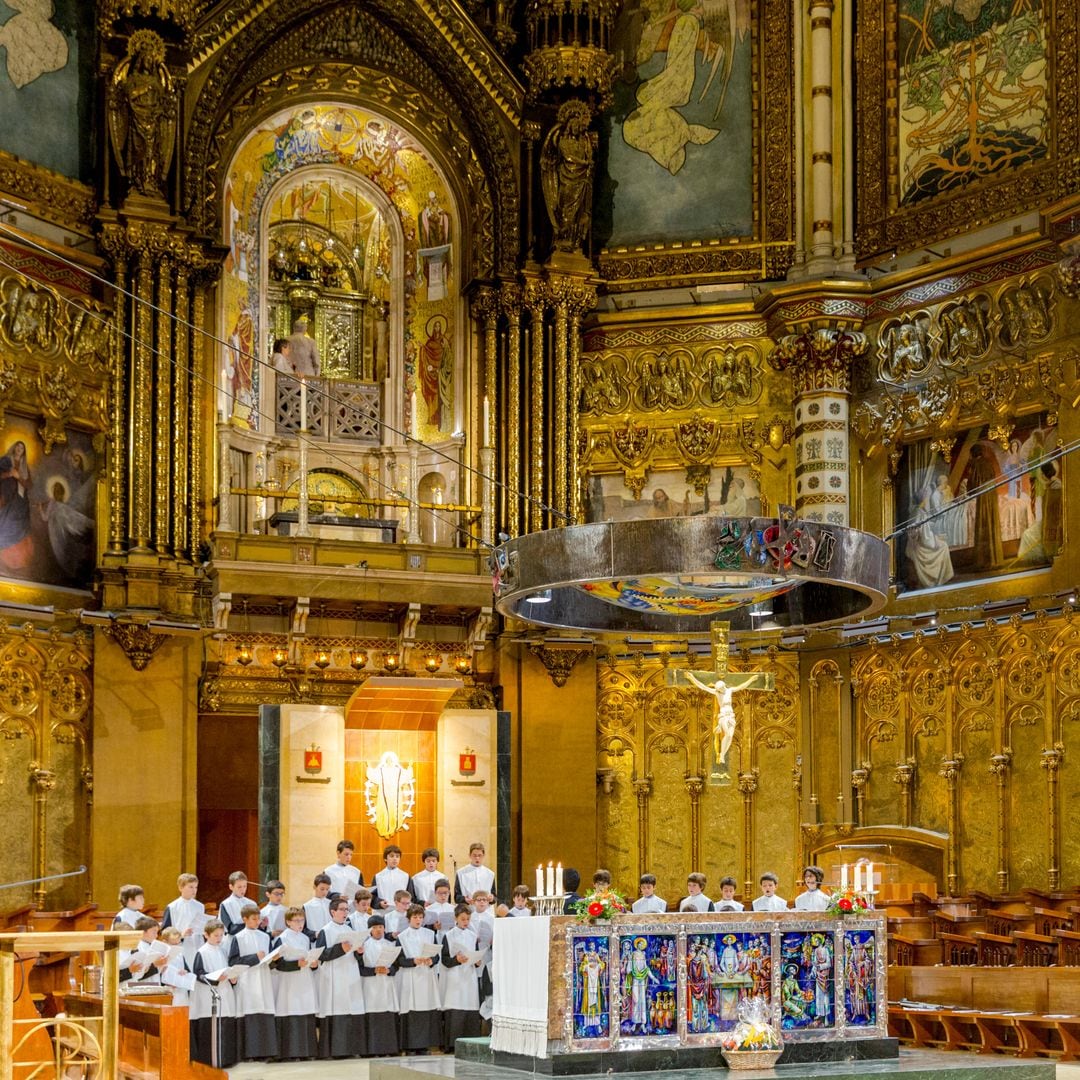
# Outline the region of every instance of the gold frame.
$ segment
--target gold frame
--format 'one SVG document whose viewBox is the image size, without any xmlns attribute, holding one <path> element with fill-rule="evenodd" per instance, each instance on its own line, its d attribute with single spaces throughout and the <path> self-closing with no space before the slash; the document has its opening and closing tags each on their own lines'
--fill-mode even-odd
<svg viewBox="0 0 1080 1080">
<path fill-rule="evenodd" d="M 856 181 L 859 218 L 856 230 L 857 265 L 866 265 L 887 254 L 913 250 L 1047 204 L 1075 190 L 1080 180 L 1076 163 L 1080 154 L 1080 132 L 1075 121 L 1080 109 L 1080 66 L 1068 47 L 1076 40 L 1080 18 L 1076 3 L 1047 1 L 1049 25 L 1050 114 L 1054 119 L 1049 152 L 1045 159 L 1017 169 L 1005 170 L 961 187 L 957 192 L 925 200 L 910 207 L 899 206 L 899 160 L 896 112 L 899 75 L 896 27 L 899 0 L 885 0 L 880 4 L 861 4 L 858 11 L 856 63 L 858 76 Z"/>
</svg>

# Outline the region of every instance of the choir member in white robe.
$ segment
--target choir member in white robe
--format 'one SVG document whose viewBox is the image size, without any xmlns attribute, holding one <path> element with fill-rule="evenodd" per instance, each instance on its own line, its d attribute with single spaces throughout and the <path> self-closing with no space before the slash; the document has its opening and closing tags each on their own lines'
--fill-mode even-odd
<svg viewBox="0 0 1080 1080">
<path fill-rule="evenodd" d="M 167 963 L 166 967 L 161 970 L 160 979 L 162 985 L 168 987 L 171 992 L 173 1006 L 188 1007 L 190 1002 L 190 992 L 195 986 L 195 977 L 186 966 L 182 952 Z M 174 926 L 160 931 L 159 940 L 170 947 L 183 945 L 180 933 Z"/>
<path fill-rule="evenodd" d="M 137 885 L 123 885 L 119 892 L 119 900 L 120 906 L 113 921 L 112 929 L 134 928 L 137 921 L 141 916 L 145 902 L 145 896 L 142 887 Z"/>
<path fill-rule="evenodd" d="M 261 910 L 261 928 L 265 930 L 272 940 L 277 937 L 286 929 L 285 919 L 286 907 L 284 903 L 285 889 L 283 883 L 275 880 L 267 883 L 267 903 Z"/>
<path fill-rule="evenodd" d="M 451 1054 L 458 1038 L 479 1037 L 481 1030 L 478 963 L 468 957 L 478 951 L 477 933 L 468 925 L 472 912 L 468 905 L 463 903 L 456 908 L 456 925 L 446 932 L 443 945 L 440 985 L 443 1010 L 443 1046 Z"/>
<path fill-rule="evenodd" d="M 719 899 L 714 902 L 713 910 L 721 912 L 740 912 L 744 910 L 744 905 L 739 901 L 735 899 L 737 884 L 733 877 L 727 876 L 721 880 L 720 887 L 721 894 Z"/>
<path fill-rule="evenodd" d="M 366 1020 L 363 984 L 354 948 L 355 930 L 347 923 L 348 901 L 345 897 L 335 897 L 330 904 L 331 921 L 320 930 L 316 943 L 322 949 L 317 974 L 319 1033 L 319 1058 L 341 1058 L 362 1056 L 367 1053 Z"/>
<path fill-rule="evenodd" d="M 395 942 L 399 933 L 409 925 L 408 916 L 408 910 L 415 901 L 411 894 L 404 890 L 400 890 L 394 894 L 394 905 L 392 909 L 383 912 L 386 936 Z"/>
<path fill-rule="evenodd" d="M 632 905 L 632 913 L 637 914 L 645 914 L 664 913 L 667 909 L 666 901 L 655 895 L 656 881 L 655 875 L 647 873 L 642 875 L 639 880 L 640 897 Z"/>
<path fill-rule="evenodd" d="M 351 865 L 355 850 L 353 842 L 347 839 L 339 842 L 337 846 L 337 861 L 326 868 L 324 872 L 331 880 L 330 895 L 339 895 L 345 897 L 350 911 L 352 910 L 352 899 L 357 889 L 364 885 L 363 876 L 357 867 Z"/>
<path fill-rule="evenodd" d="M 361 975 L 364 981 L 364 1001 L 367 1018 L 367 1053 L 376 1056 L 395 1055 L 399 1052 L 398 1018 L 399 1003 L 395 976 L 398 970 L 398 961 L 388 967 L 379 963 L 380 953 L 385 946 L 391 944 L 385 937 L 385 925 L 382 915 L 374 915 L 369 918 L 369 936 L 363 947 L 359 961 Z"/>
<path fill-rule="evenodd" d="M 687 884 L 688 895 L 679 902 L 679 911 L 707 912 L 714 910 L 713 902 L 703 891 L 707 883 L 706 876 L 698 872 L 694 872 L 688 875 Z"/>
<path fill-rule="evenodd" d="M 205 942 L 196 952 L 191 969 L 197 980 L 190 996 L 189 1014 L 191 1038 L 190 1060 L 224 1069 L 237 1063 L 237 1041 L 235 995 L 232 980 L 215 975 L 229 967 L 229 944 L 225 942 L 224 926 L 219 920 L 211 919 L 204 927 Z"/>
<path fill-rule="evenodd" d="M 756 912 L 773 912 L 786 911 L 788 907 L 787 900 L 775 894 L 778 883 L 777 875 L 767 872 L 758 880 L 763 893 L 752 902 L 752 909 Z"/>
<path fill-rule="evenodd" d="M 347 920 L 352 927 L 360 936 L 360 946 L 368 935 L 368 920 L 371 914 L 372 895 L 369 890 L 362 888 L 356 891 L 353 898 L 353 909 Z"/>
<path fill-rule="evenodd" d="M 226 934 L 230 936 L 234 935 L 243 929 L 244 924 L 241 915 L 242 908 L 247 905 L 246 892 L 248 884 L 246 876 L 242 871 L 233 871 L 229 877 L 230 894 L 218 905 L 218 919 L 225 925 Z"/>
<path fill-rule="evenodd" d="M 272 973 L 268 966 L 259 964 L 271 952 L 271 939 L 267 933 L 259 929 L 261 915 L 258 906 L 249 902 L 241 909 L 242 929 L 231 938 L 230 965 L 245 965 L 250 969 L 238 980 L 235 992 L 236 1003 L 238 1056 L 240 1060 L 272 1060 L 278 1057 L 279 1052 Z"/>
<path fill-rule="evenodd" d="M 477 934 L 478 948 L 484 952 L 483 965 L 480 970 L 480 1015 L 483 1020 L 490 1020 L 493 1012 L 492 955 L 495 916 L 490 906 L 494 898 L 487 893 L 477 892 L 473 894 L 473 912 L 470 919 L 470 926 Z"/>
<path fill-rule="evenodd" d="M 329 911 L 329 895 L 331 884 L 329 876 L 321 872 L 314 879 L 313 894 L 312 898 L 305 902 L 303 907 L 305 918 L 304 930 L 313 944 L 318 933 L 330 920 Z"/>
<path fill-rule="evenodd" d="M 435 931 L 437 943 L 441 944 L 445 934 L 455 923 L 455 905 L 449 902 L 450 891 L 450 883 L 445 879 L 441 879 L 435 886 L 435 899 L 426 907 L 424 925 Z"/>
<path fill-rule="evenodd" d="M 794 904 L 795 909 L 801 911 L 822 912 L 827 910 L 831 899 L 820 887 L 824 877 L 824 872 L 819 866 L 806 866 L 802 876 L 806 891 L 796 896 Z"/>
<path fill-rule="evenodd" d="M 195 955 L 203 942 L 203 928 L 205 924 L 205 906 L 195 898 L 198 888 L 198 879 L 196 875 L 184 873 L 178 876 L 178 888 L 181 896 L 166 906 L 161 925 L 162 930 L 172 925 L 181 931 L 184 961 L 191 970 Z"/>
<path fill-rule="evenodd" d="M 272 944 L 272 948 L 282 947 L 282 954 L 272 962 L 276 1020 L 280 1056 L 281 1060 L 314 1058 L 317 1054 L 317 1015 L 318 1008 L 315 973 L 307 958 L 312 944 L 304 929 L 304 913 L 302 908 L 290 907 L 286 913 L 286 929 Z"/>
<path fill-rule="evenodd" d="M 443 1031 L 440 994 L 435 965 L 439 957 L 422 957 L 423 946 L 435 945 L 435 933 L 422 925 L 425 913 L 422 904 L 415 904 L 408 911 L 409 925 L 399 935 L 398 942 L 403 951 L 399 961 L 400 972 L 398 978 L 401 1049 L 407 1052 L 442 1046 Z"/>
<path fill-rule="evenodd" d="M 140 932 L 142 936 L 135 949 L 122 951 L 119 956 L 119 981 L 151 985 L 160 984 L 160 973 L 167 965 L 167 952 L 156 944 L 159 928 L 156 921 L 146 916 L 140 916 L 132 928 Z"/>
<path fill-rule="evenodd" d="M 445 879 L 446 875 L 437 868 L 440 857 L 438 849 L 430 848 L 423 851 L 422 858 L 425 868 L 413 876 L 411 880 L 413 895 L 418 903 L 426 905 L 433 901 L 435 887 L 438 881 Z"/>
<path fill-rule="evenodd" d="M 401 849 L 395 845 L 387 845 L 383 853 L 386 866 L 375 875 L 373 906 L 376 910 L 387 910 L 393 907 L 395 892 L 402 891 L 411 892 L 411 880 L 409 875 L 399 868 Z"/>
<path fill-rule="evenodd" d="M 468 865 L 456 871 L 454 887 L 454 895 L 455 903 L 471 903 L 471 897 L 475 891 L 484 891 L 496 897 L 495 876 L 491 869 L 483 865 L 485 850 L 482 844 L 476 842 L 470 845 L 469 857 L 470 861 Z"/>
</svg>

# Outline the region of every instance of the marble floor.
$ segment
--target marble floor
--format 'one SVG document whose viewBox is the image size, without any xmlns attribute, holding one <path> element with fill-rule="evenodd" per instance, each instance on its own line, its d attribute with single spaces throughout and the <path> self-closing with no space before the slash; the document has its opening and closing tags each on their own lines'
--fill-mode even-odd
<svg viewBox="0 0 1080 1080">
<path fill-rule="evenodd" d="M 526 1074 L 459 1061 L 449 1056 L 434 1055 L 417 1057 L 272 1064 L 246 1063 L 228 1070 L 229 1080 L 358 1080 L 410 1080 L 410 1075 L 423 1074 L 435 1077 L 453 1077 L 457 1080 L 520 1080 Z M 945 1078 L 957 1067 L 1005 1076 L 1005 1080 L 1025 1080 L 1026 1066 L 1037 1063 L 1006 1057 L 984 1057 L 970 1054 L 930 1052 L 930 1057 L 911 1051 L 902 1051 L 900 1067 L 877 1064 L 866 1070 L 866 1075 L 887 1075 L 892 1072 L 912 1072 L 929 1067 Z M 851 1075 L 850 1065 L 813 1065 L 813 1076 L 826 1078 L 831 1075 Z M 1053 1080 L 1080 1080 L 1080 1064 L 1058 1064 Z M 631 1074 L 634 1080 L 663 1076 L 675 1080 L 702 1080 L 699 1069 L 691 1079 L 690 1074 Z M 746 1080 L 761 1076 L 779 1076 L 783 1074 L 772 1072 L 746 1074 Z"/>
</svg>

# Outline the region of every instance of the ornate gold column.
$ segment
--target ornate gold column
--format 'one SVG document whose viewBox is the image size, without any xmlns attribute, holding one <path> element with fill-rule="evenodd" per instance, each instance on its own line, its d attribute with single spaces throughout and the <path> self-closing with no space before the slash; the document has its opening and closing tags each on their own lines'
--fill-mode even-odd
<svg viewBox="0 0 1080 1080">
<path fill-rule="evenodd" d="M 942 760 L 938 773 L 945 779 L 947 787 L 947 822 L 948 836 L 946 860 L 946 893 L 951 896 L 958 895 L 959 883 L 958 860 L 958 832 L 960 825 L 958 807 L 958 783 L 963 759 L 962 755 L 957 755 L 953 758 Z"/>
<path fill-rule="evenodd" d="M 648 808 L 652 785 L 652 774 L 632 780 L 632 785 L 637 799 L 638 811 L 638 870 L 639 876 L 646 871 L 648 864 L 648 833 L 649 817 Z"/>
<path fill-rule="evenodd" d="M 569 524 L 581 523 L 581 500 L 579 460 L 580 451 L 577 434 L 577 420 L 582 389 L 581 380 L 581 355 L 582 351 L 581 330 L 581 316 L 595 306 L 596 293 L 595 287 L 579 283 L 575 289 L 570 307 L 569 342 L 570 349 L 569 364 L 570 382 L 568 396 L 570 415 L 570 426 L 567 436 L 569 443 L 569 499 L 565 508 L 569 516 Z"/>
<path fill-rule="evenodd" d="M 743 797 L 743 822 L 744 826 L 743 849 L 743 859 L 744 895 L 751 895 L 753 888 L 752 876 L 753 872 L 753 838 L 754 834 L 753 811 L 753 803 L 760 773 L 759 769 L 754 768 L 746 772 L 740 773 L 738 777 L 738 788 Z"/>
<path fill-rule="evenodd" d="M 700 822 L 700 798 L 704 788 L 703 778 L 699 776 L 687 776 L 684 781 L 690 801 L 691 845 L 691 867 L 696 868 L 701 867 Z"/>
<path fill-rule="evenodd" d="M 528 452 L 529 456 L 527 493 L 529 499 L 525 515 L 527 531 L 537 531 L 545 528 L 544 497 L 545 335 L 545 286 L 539 279 L 531 277 L 526 279 L 524 286 L 524 299 L 530 315 L 531 353 L 529 359 L 529 392 L 527 412 Z"/>
<path fill-rule="evenodd" d="M 172 458 L 172 518 L 174 554 L 192 556 L 189 543 L 188 503 L 191 496 L 185 450 L 190 445 L 189 412 L 189 389 L 193 380 L 190 371 L 191 360 L 189 352 L 190 334 L 186 326 L 178 324 L 176 328 L 172 377 L 172 416 L 171 425 L 175 440 Z M 177 273 L 175 300 L 175 310 L 179 318 L 189 322 L 191 317 L 189 277 L 181 265 Z"/>
<path fill-rule="evenodd" d="M 821 269 L 831 268 L 833 257 L 833 75 L 832 36 L 833 0 L 809 0 L 811 91 L 810 111 L 811 123 L 811 150 L 812 234 L 810 271 L 815 272 L 815 262 L 824 261 L 827 265 Z"/>
<path fill-rule="evenodd" d="M 135 341 L 132 386 L 132 423 L 129 451 L 132 462 L 132 521 L 131 536 L 133 553 L 150 553 L 153 485 L 153 421 L 152 417 L 153 371 L 153 320 L 151 307 L 154 296 L 153 280 L 155 256 L 149 248 L 148 238 L 141 229 L 134 231 L 133 239 L 141 245 L 138 252 L 134 319 Z"/>
<path fill-rule="evenodd" d="M 900 823 L 902 827 L 907 828 L 911 826 L 912 818 L 913 785 L 915 777 L 915 762 L 910 760 L 896 763 L 893 773 L 893 779 L 900 789 Z"/>
<path fill-rule="evenodd" d="M 113 257 L 114 269 L 118 288 L 115 292 L 115 324 L 110 336 L 113 352 L 110 403 L 110 451 L 107 456 L 109 484 L 109 535 L 107 549 L 110 553 L 122 554 L 127 543 L 128 476 L 126 444 L 127 417 L 126 412 L 127 390 L 127 343 L 123 333 L 127 326 L 126 308 L 127 260 L 123 248 L 115 252 L 109 251 L 108 243 L 117 241 L 115 236 L 104 236 L 102 245 Z"/>
<path fill-rule="evenodd" d="M 1008 891 L 1009 872 L 1008 867 L 1008 780 L 1011 763 L 1011 750 L 1005 749 L 1004 751 L 990 756 L 989 772 L 997 779 L 997 876 L 999 892 L 1003 894 Z"/>
<path fill-rule="evenodd" d="M 502 521 L 503 528 L 511 536 L 516 536 L 525 531 L 521 522 L 522 512 L 520 493 L 522 485 L 520 428 L 521 420 L 521 313 L 522 289 L 515 283 L 503 283 L 500 298 L 507 323 L 506 408 L 501 428 L 506 463 Z"/>
<path fill-rule="evenodd" d="M 157 350 L 154 392 L 155 406 L 154 426 L 156 437 L 154 471 L 154 509 L 153 546 L 158 555 L 168 555 L 171 550 L 171 532 L 172 518 L 170 500 L 172 473 L 172 454 L 176 433 L 173 428 L 172 395 L 175 358 L 172 318 L 173 314 L 173 260 L 167 248 L 156 253 L 157 295 Z"/>
<path fill-rule="evenodd" d="M 1052 748 L 1044 749 L 1041 754 L 1040 765 L 1046 770 L 1048 818 L 1048 887 L 1052 892 L 1060 886 L 1060 821 L 1058 799 L 1058 771 L 1063 760 L 1065 747 L 1063 743 L 1057 742 Z"/>
<path fill-rule="evenodd" d="M 554 482 L 551 486 L 551 502 L 555 509 L 565 514 L 568 510 L 568 462 L 571 455 L 568 451 L 570 404 L 570 383 L 568 367 L 569 348 L 568 337 L 570 297 L 570 282 L 560 276 L 549 281 L 549 295 L 554 308 L 554 421 L 552 434 L 553 446 Z M 549 520 L 549 526 L 570 523 L 564 518 Z"/>
</svg>

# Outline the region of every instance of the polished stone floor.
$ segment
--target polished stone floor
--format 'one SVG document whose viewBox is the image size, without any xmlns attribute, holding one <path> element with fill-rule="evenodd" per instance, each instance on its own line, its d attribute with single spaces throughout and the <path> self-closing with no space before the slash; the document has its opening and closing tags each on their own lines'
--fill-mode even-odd
<svg viewBox="0 0 1080 1080">
<path fill-rule="evenodd" d="M 908 1080 L 988 1080 L 991 1075 L 1001 1076 L 1006 1080 L 1080 1080 L 1080 1064 L 1059 1064 L 1001 1056 L 990 1057 L 956 1052 L 914 1051 L 901 1049 L 899 1062 L 818 1064 L 739 1074 L 740 1080 L 793 1080 L 798 1077 L 822 1077 L 828 1080 L 851 1080 L 855 1077 L 880 1080 L 896 1072 Z M 425 1076 L 452 1077 L 456 1080 L 522 1080 L 523 1073 L 454 1060 L 451 1056 L 437 1056 L 273 1064 L 246 1063 L 228 1070 L 230 1080 L 362 1080 L 424 1080 Z M 634 1080 L 715 1080 L 702 1076 L 703 1070 L 634 1075 Z M 716 1069 L 716 1080 L 727 1080 L 732 1074 Z"/>
</svg>

